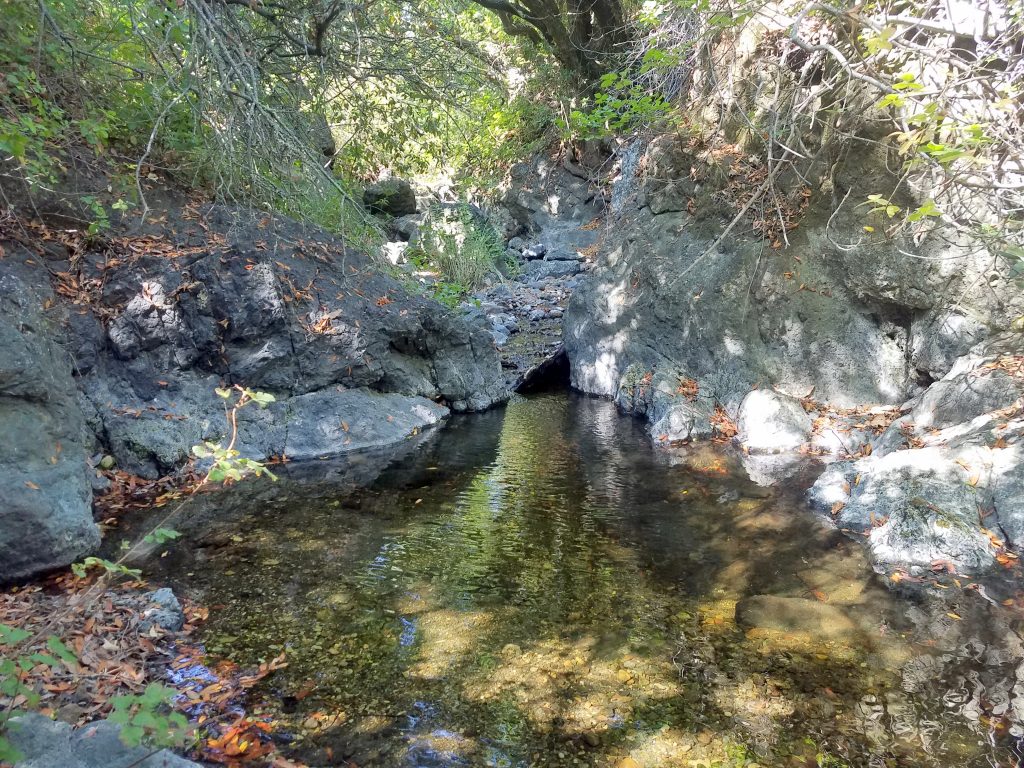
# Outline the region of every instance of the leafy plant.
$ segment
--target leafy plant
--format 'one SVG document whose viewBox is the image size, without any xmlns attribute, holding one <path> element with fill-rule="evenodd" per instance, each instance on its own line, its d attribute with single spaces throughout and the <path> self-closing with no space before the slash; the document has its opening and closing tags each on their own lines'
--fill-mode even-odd
<svg viewBox="0 0 1024 768">
<path fill-rule="evenodd" d="M 170 747 L 180 745 L 189 728 L 187 719 L 180 712 L 172 711 L 172 702 L 177 693 L 174 689 L 155 683 L 150 683 L 142 694 L 116 696 L 111 699 L 112 711 L 108 718 L 112 722 L 121 726 L 120 738 L 127 746 L 134 747 L 144 742 L 155 747 Z"/>
<path fill-rule="evenodd" d="M 13 704 L 21 699 L 30 708 L 38 705 L 40 696 L 33 684 L 33 676 L 40 667 L 59 668 L 63 663 L 70 666 L 77 665 L 78 660 L 74 653 L 56 636 L 51 635 L 46 638 L 45 647 L 50 653 L 34 651 L 16 652 L 17 647 L 33 637 L 30 632 L 0 623 L 0 647 L 3 651 L 0 661 L 0 694 L 12 702 L 0 712 L 0 762 L 13 763 L 21 760 L 23 756 L 13 745 L 7 737 L 11 718 L 18 713 Z"/>
<path fill-rule="evenodd" d="M 421 228 L 418 242 L 409 257 L 421 266 L 435 270 L 440 273 L 442 280 L 434 297 L 452 307 L 467 292 L 480 286 L 486 278 L 498 273 L 498 263 L 504 259 L 504 249 L 500 238 L 493 226 L 467 205 L 437 206 L 430 209 Z"/>
<path fill-rule="evenodd" d="M 634 131 L 642 127 L 649 126 L 665 118 L 670 113 L 670 106 L 660 94 L 647 91 L 625 72 L 612 72 L 604 75 L 599 82 L 599 88 L 589 109 L 573 110 L 570 114 L 570 127 L 574 133 L 585 138 L 615 135 Z M 645 56 L 645 66 L 657 66 L 665 62 L 665 54 L 649 50 Z"/>
<path fill-rule="evenodd" d="M 179 538 L 181 534 L 174 530 L 163 528 L 157 528 L 145 536 L 142 540 L 146 543 L 159 545 L 175 539 Z"/>
<path fill-rule="evenodd" d="M 56 669 L 63 663 L 72 669 L 78 665 L 77 656 L 57 637 L 51 634 L 45 638 L 45 646 L 49 653 L 27 650 L 19 653 L 19 647 L 32 647 L 42 639 L 23 629 L 0 624 L 0 694 L 10 702 L 0 714 L 0 762 L 14 763 L 22 758 L 7 736 L 11 717 L 17 714 L 16 706 L 34 708 L 39 702 L 37 670 L 42 666 Z M 112 711 L 108 720 L 121 725 L 120 737 L 127 746 L 137 746 L 143 742 L 156 747 L 176 746 L 184 742 L 189 731 L 187 719 L 181 713 L 173 711 L 172 700 L 176 693 L 173 689 L 153 683 L 142 694 L 117 696 L 111 699 Z M 227 415 L 230 435 L 229 446 L 223 447 L 218 443 L 207 443 L 192 449 L 197 456 L 213 459 L 213 465 L 199 484 L 236 481 L 250 474 L 277 478 L 259 462 L 240 458 L 234 447 L 237 437 L 237 411 L 253 402 L 264 408 L 275 400 L 272 395 L 237 386 L 229 389 L 218 389 L 216 393 L 230 403 Z M 86 578 L 93 569 L 101 571 L 100 579 L 122 576 L 137 580 L 142 572 L 123 564 L 140 543 L 162 544 L 178 538 L 181 534 L 165 526 L 171 516 L 181 509 L 179 505 L 116 562 L 92 556 L 72 565 L 71 570 L 77 578 Z"/>
<path fill-rule="evenodd" d="M 85 558 L 82 562 L 72 564 L 71 569 L 74 575 L 80 578 L 84 578 L 88 575 L 88 571 L 93 568 L 100 568 L 106 575 L 117 576 L 125 576 L 133 579 L 137 579 L 141 577 L 141 571 L 137 569 L 132 569 L 127 567 L 120 562 L 116 563 L 102 558 L 90 556 Z"/>
<path fill-rule="evenodd" d="M 237 412 L 253 402 L 264 408 L 275 400 L 274 396 L 268 393 L 254 391 L 237 385 L 233 388 L 219 388 L 215 390 L 218 396 L 231 403 L 227 416 L 230 434 L 229 441 L 226 446 L 219 442 L 206 441 L 201 445 L 193 446 L 192 453 L 197 458 L 211 461 L 212 465 L 199 486 L 212 482 L 220 483 L 237 482 L 250 475 L 258 477 L 264 475 L 276 481 L 276 476 L 262 463 L 252 459 L 242 458 L 239 451 L 235 449 L 238 434 L 237 419 Z"/>
</svg>

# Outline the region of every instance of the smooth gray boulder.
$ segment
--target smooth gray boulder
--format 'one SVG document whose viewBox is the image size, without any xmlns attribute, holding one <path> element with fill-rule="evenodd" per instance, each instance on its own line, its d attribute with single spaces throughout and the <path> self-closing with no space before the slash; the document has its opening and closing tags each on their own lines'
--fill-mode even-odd
<svg viewBox="0 0 1024 768">
<path fill-rule="evenodd" d="M 92 492 L 83 440 L 84 420 L 77 399 L 70 356 L 56 341 L 59 330 L 51 317 L 53 304 L 47 281 L 25 252 L 15 252 L 0 261 L 0 433 L 0 499 L 0 582 L 14 581 L 69 564 L 96 550 L 101 539 L 91 511 Z"/>
<path fill-rule="evenodd" d="M 744 448 L 753 453 L 769 453 L 797 449 L 809 440 L 812 428 L 812 419 L 797 399 L 772 391 L 759 389 L 751 392 L 741 401 L 737 423 L 738 432 L 736 439 Z"/>
<path fill-rule="evenodd" d="M 295 397 L 285 404 L 290 412 L 286 427 L 287 433 L 284 455 L 293 460 L 311 459 L 352 451 L 383 447 L 400 442 L 444 421 L 449 415 L 448 409 L 422 397 L 377 393 L 366 390 L 324 391 Z"/>
<path fill-rule="evenodd" d="M 147 746 L 127 747 L 119 740 L 120 727 L 105 720 L 75 728 L 66 723 L 52 720 L 40 714 L 30 713 L 13 717 L 6 735 L 10 742 L 24 757 L 15 764 L 16 768 L 202 768 L 197 764 L 180 757 L 165 749 L 155 752 Z"/>
<path fill-rule="evenodd" d="M 408 181 L 398 178 L 388 178 L 376 182 L 368 186 L 363 192 L 363 201 L 369 210 L 375 213 L 382 213 L 397 217 L 401 217 L 415 214 L 417 210 L 417 203 L 415 191 Z"/>
</svg>

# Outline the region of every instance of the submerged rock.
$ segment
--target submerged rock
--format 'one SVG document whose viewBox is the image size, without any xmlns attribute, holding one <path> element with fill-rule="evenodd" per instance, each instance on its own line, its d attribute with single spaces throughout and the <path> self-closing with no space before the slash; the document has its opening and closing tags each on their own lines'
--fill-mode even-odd
<svg viewBox="0 0 1024 768">
<path fill-rule="evenodd" d="M 859 629 L 842 609 L 815 600 L 769 595 L 756 595 L 741 600 L 736 606 L 735 616 L 737 624 L 742 627 L 805 633 L 819 639 L 852 642 Z"/>
<path fill-rule="evenodd" d="M 126 765 L 135 768 L 202 768 L 197 764 L 182 758 L 165 749 L 156 751 L 147 746 L 127 747 L 120 740 L 120 727 L 107 721 L 101 721 L 76 728 L 66 723 L 51 720 L 43 715 L 33 713 L 15 716 L 4 734 L 24 758 L 15 764 L 15 768 L 119 768 Z"/>
<path fill-rule="evenodd" d="M 53 304 L 46 277 L 25 252 L 15 252 L 0 261 L 0 432 L 0 453 L 0 583 L 25 578 L 50 569 L 66 566 L 91 552 L 99 545 L 100 535 L 91 513 L 92 492 L 83 437 L 85 427 L 72 376 L 72 362 L 58 343 L 59 329 L 45 309 Z"/>
</svg>

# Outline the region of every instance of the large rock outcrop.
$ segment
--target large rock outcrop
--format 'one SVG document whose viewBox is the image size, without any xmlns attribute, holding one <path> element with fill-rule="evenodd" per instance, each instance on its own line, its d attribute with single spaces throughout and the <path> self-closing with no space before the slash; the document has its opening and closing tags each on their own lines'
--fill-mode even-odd
<svg viewBox="0 0 1024 768">
<path fill-rule="evenodd" d="M 239 412 L 237 446 L 247 458 L 285 457 L 296 460 L 335 456 L 397 444 L 442 422 L 451 411 L 483 410 L 506 399 L 509 390 L 491 336 L 436 302 L 411 295 L 376 263 L 323 231 L 269 215 L 222 207 L 204 209 L 174 208 L 152 217 L 145 231 L 65 248 L 42 238 L 34 251 L 8 240 L 0 260 L 0 423 L 6 438 L 0 450 L 0 580 L 15 580 L 72 562 L 99 546 L 99 534 L 91 514 L 92 486 L 98 479 L 86 459 L 110 454 L 117 467 L 150 478 L 174 471 L 189 459 L 191 447 L 205 440 L 220 441 L 229 431 L 223 402 L 214 389 L 234 385 L 272 393 L 277 400 L 265 409 L 249 407 Z"/>
<path fill-rule="evenodd" d="M 15 580 L 48 569 L 65 566 L 88 553 L 99 544 L 99 531 L 91 515 L 92 493 L 83 441 L 83 416 L 78 406 L 70 356 L 57 342 L 59 312 L 41 264 L 24 251 L 17 251 L 0 260 L 0 421 L 3 436 L 0 453 L 0 582 Z"/>
<path fill-rule="evenodd" d="M 647 417 L 654 433 L 678 440 L 709 434 L 715 405 L 735 419 L 742 399 L 754 388 L 772 386 L 785 394 L 848 406 L 883 403 L 898 404 L 921 389 L 918 384 L 943 376 L 958 357 L 997 327 L 1006 327 L 1021 310 L 1021 296 L 1008 274 L 990 255 L 948 243 L 949 233 L 932 233 L 919 242 L 864 233 L 864 211 L 848 204 L 831 216 L 834 199 L 824 185 L 853 190 L 852 199 L 863 199 L 877 181 L 870 172 L 883 158 L 852 159 L 812 193 L 798 227 L 788 233 L 789 247 L 774 249 L 743 220 L 727 231 L 737 209 L 725 206 L 736 156 L 694 152 L 678 139 L 665 136 L 621 154 L 618 203 L 612 207 L 596 269 L 575 294 L 566 314 L 565 342 L 576 388 L 614 398 L 626 409 Z M 697 392 L 679 385 L 686 380 L 697 382 Z"/>
<path fill-rule="evenodd" d="M 310 458 L 379 445 L 437 423 L 452 411 L 483 410 L 508 396 L 499 360 L 488 333 L 471 327 L 437 302 L 413 297 L 362 254 L 346 248 L 326 234 L 288 221 L 215 207 L 203 223 L 215 235 L 187 223 L 163 253 L 148 255 L 105 270 L 99 301 L 72 326 L 72 346 L 91 351 L 79 378 L 93 428 L 121 466 L 148 477 L 172 470 L 187 458 L 190 446 L 225 433 L 224 406 L 213 390 L 224 383 L 273 393 L 279 400 L 264 412 L 254 408 L 241 412 L 241 447 L 247 455 Z M 97 258 L 83 269 L 100 271 L 102 264 Z M 105 334 L 96 316 L 109 318 Z"/>
</svg>

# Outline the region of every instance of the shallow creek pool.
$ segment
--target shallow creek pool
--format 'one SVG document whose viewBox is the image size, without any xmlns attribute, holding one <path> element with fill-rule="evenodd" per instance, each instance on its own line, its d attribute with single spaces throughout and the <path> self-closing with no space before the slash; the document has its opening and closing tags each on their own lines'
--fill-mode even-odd
<svg viewBox="0 0 1024 768">
<path fill-rule="evenodd" d="M 1019 608 L 998 604 L 1013 593 L 1006 584 L 978 590 L 968 581 L 899 585 L 895 593 L 869 567 L 860 545 L 806 509 L 801 497 L 813 474 L 809 468 L 770 488 L 752 483 L 736 454 L 724 446 L 655 450 L 640 424 L 605 402 L 558 392 L 517 399 L 500 411 L 455 419 L 450 427 L 423 440 L 382 471 L 347 468 L 330 482 L 262 481 L 208 497 L 217 510 L 185 525 L 186 539 L 143 566 L 148 574 L 211 608 L 200 638 L 211 655 L 251 665 L 285 651 L 289 663 L 255 691 L 254 710 L 273 712 L 294 739 L 286 751 L 314 766 L 832 766 L 1016 766 L 1024 692 Z"/>
</svg>

